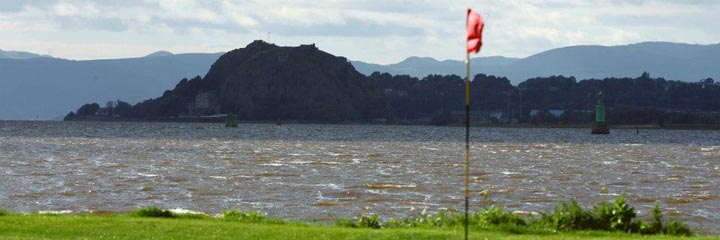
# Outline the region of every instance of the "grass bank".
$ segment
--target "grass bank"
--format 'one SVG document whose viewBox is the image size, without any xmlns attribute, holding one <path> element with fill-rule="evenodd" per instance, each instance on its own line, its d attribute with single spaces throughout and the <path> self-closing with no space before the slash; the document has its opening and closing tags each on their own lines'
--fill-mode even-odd
<svg viewBox="0 0 720 240">
<path fill-rule="evenodd" d="M 383 221 L 376 215 L 364 215 L 354 219 L 341 219 L 330 225 L 311 224 L 300 222 L 290 222 L 277 218 L 267 218 L 263 213 L 231 210 L 215 216 L 183 210 L 171 210 L 154 207 L 145 207 L 130 213 L 97 213 L 63 214 L 53 213 L 23 214 L 0 211 L 0 239 L 99 239 L 103 238 L 124 239 L 334 239 L 462 239 L 464 231 L 465 216 L 454 212 L 439 212 L 433 215 L 420 215 L 408 218 Z M 651 237 L 655 239 L 671 239 L 679 237 L 691 237 L 693 233 L 687 224 L 676 219 L 665 220 L 658 204 L 653 210 L 651 218 L 640 219 L 633 208 L 625 202 L 625 196 L 620 196 L 612 202 L 603 202 L 589 209 L 581 207 L 574 201 L 560 203 L 552 213 L 519 214 L 506 211 L 502 207 L 490 206 L 471 214 L 468 219 L 471 239 L 638 239 Z M 704 236 L 697 239 L 720 239 L 716 236 Z"/>
<path fill-rule="evenodd" d="M 139 217 L 130 214 L 112 215 L 41 215 L 37 214 L 25 215 L 12 214 L 0 217 L 0 239 L 270 239 L 399 239 L 463 239 L 463 231 L 462 227 L 436 228 L 389 228 L 385 229 L 357 228 L 269 222 L 252 223 L 204 217 L 157 218 Z M 560 232 L 542 231 L 530 233 L 513 233 L 501 228 L 473 228 L 470 233 L 470 239 L 644 239 L 648 236 L 618 232 L 586 231 Z M 666 235 L 655 235 L 652 239 L 676 239 L 677 237 Z M 692 239 L 720 239 L 716 237 L 692 237 Z"/>
</svg>

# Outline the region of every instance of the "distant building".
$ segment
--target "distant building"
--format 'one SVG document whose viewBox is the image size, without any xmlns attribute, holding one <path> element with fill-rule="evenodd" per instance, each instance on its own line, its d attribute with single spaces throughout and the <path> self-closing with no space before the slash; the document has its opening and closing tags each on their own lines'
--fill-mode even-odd
<svg viewBox="0 0 720 240">
<path fill-rule="evenodd" d="M 113 116 L 112 109 L 114 109 L 116 105 L 114 101 L 107 101 L 105 107 L 103 107 L 99 108 L 95 115 L 102 116 Z"/>
<path fill-rule="evenodd" d="M 470 111 L 470 122 L 474 124 L 486 124 L 506 122 L 507 120 L 507 114 L 502 111 Z M 465 121 L 466 114 L 465 111 L 451 111 L 451 118 L 461 120 L 461 123 Z"/>
<path fill-rule="evenodd" d="M 554 117 L 559 117 L 563 115 L 566 111 L 566 110 L 553 109 L 547 110 L 532 109 L 527 116 L 531 118 L 539 116 L 543 114 L 548 114 Z"/>
<path fill-rule="evenodd" d="M 219 111 L 219 106 L 217 103 L 217 94 L 212 91 L 208 92 L 199 92 L 194 99 L 192 103 L 188 104 L 188 116 L 197 116 L 217 114 Z"/>
<path fill-rule="evenodd" d="M 706 78 L 706 79 L 701 80 L 698 82 L 705 84 L 712 84 L 714 83 L 714 79 L 710 78 Z"/>
<path fill-rule="evenodd" d="M 555 117 L 559 117 L 563 115 L 566 111 L 567 110 L 563 110 L 551 109 L 552 110 L 547 110 L 549 111 L 547 112 Z"/>
<path fill-rule="evenodd" d="M 539 116 L 542 111 L 543 110 L 533 109 L 529 111 L 528 116 L 528 117 L 532 118 L 533 117 Z"/>
<path fill-rule="evenodd" d="M 194 107 L 197 109 L 208 109 L 210 108 L 212 94 L 208 92 L 200 92 L 196 95 L 195 99 L 194 103 L 195 103 Z"/>
</svg>

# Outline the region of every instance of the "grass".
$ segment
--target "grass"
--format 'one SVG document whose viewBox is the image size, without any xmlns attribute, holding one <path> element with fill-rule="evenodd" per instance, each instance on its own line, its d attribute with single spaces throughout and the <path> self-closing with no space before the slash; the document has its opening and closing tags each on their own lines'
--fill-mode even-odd
<svg viewBox="0 0 720 240">
<path fill-rule="evenodd" d="M 575 201 L 561 202 L 552 213 L 540 213 L 540 217 L 520 216 L 493 205 L 484 208 L 480 211 L 468 215 L 468 224 L 474 228 L 483 229 L 501 229 L 513 234 L 520 234 L 554 232 L 589 231 L 597 231 L 631 233 L 646 235 L 659 235 L 692 236 L 693 232 L 686 223 L 675 219 L 663 223 L 663 218 L 660 206 L 656 204 L 652 212 L 652 220 L 646 222 L 639 218 L 635 209 L 628 204 L 624 195 L 615 199 L 612 203 L 604 202 L 594 206 L 590 209 L 584 209 Z M 378 215 L 361 216 L 356 220 L 343 220 L 336 222 L 339 226 L 376 229 L 385 228 L 450 228 L 462 226 L 465 221 L 465 216 L 456 212 L 439 211 L 436 215 L 422 215 L 398 220 L 392 219 L 382 223 Z"/>
<path fill-rule="evenodd" d="M 388 228 L 384 229 L 339 227 L 335 226 L 301 225 L 261 222 L 263 223 L 250 223 L 209 218 L 175 218 L 135 217 L 130 214 L 98 215 L 29 215 L 12 214 L 0 217 L 0 239 L 167 239 L 329 239 L 463 239 L 463 231 L 462 227 L 436 228 Z M 491 228 L 487 229 L 471 229 L 470 239 L 642 239 L 648 237 L 636 234 L 626 234 L 619 232 L 580 231 L 572 232 L 547 232 L 523 234 L 514 234 L 500 228 Z M 656 235 L 652 239 L 676 239 L 676 237 L 665 235 Z M 695 237 L 692 239 L 720 239 L 716 237 Z"/>
<path fill-rule="evenodd" d="M 362 215 L 357 218 L 337 220 L 334 225 L 323 225 L 298 222 L 288 222 L 279 218 L 268 218 L 261 212 L 244 212 L 240 210 L 230 210 L 214 217 L 201 213 L 179 210 L 171 210 L 150 206 L 128 213 L 114 213 L 101 215 L 86 213 L 73 215 L 57 214 L 19 214 L 0 210 L 0 239 L 98 239 L 102 238 L 125 239 L 316 239 L 462 239 L 464 232 L 465 215 L 454 212 L 441 211 L 434 215 L 424 214 L 408 218 L 381 221 L 379 215 Z M 674 219 L 664 222 L 660 206 L 656 204 L 652 212 L 652 220 L 645 222 L 638 218 L 634 208 L 627 204 L 623 195 L 612 202 L 604 202 L 585 210 L 574 201 L 560 203 L 552 213 L 540 213 L 540 217 L 521 216 L 507 211 L 500 207 L 490 206 L 469 215 L 470 239 L 637 239 L 642 238 L 667 239 L 693 236 L 687 224 Z M 700 239 L 720 239 L 715 235 Z"/>
</svg>

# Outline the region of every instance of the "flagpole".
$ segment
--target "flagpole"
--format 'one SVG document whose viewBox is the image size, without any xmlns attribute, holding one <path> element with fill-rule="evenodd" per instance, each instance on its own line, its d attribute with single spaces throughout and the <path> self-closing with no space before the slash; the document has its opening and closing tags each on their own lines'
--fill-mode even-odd
<svg viewBox="0 0 720 240">
<path fill-rule="evenodd" d="M 482 32 L 484 25 L 483 19 L 479 14 L 468 8 L 466 21 L 467 33 L 467 41 L 466 68 L 466 77 L 465 81 L 466 89 L 466 99 L 465 103 L 466 115 L 466 133 L 465 164 L 465 190 L 464 194 L 465 198 L 465 219 L 464 223 L 465 227 L 465 240 L 468 240 L 469 210 L 469 174 L 470 152 L 470 74 L 470 52 L 478 53 L 482 45 Z"/>
<path fill-rule="evenodd" d="M 469 167 L 470 149 L 469 145 L 470 113 L 470 55 L 471 54 L 467 53 L 466 58 L 466 79 L 465 83 L 466 87 L 465 90 L 466 96 L 465 103 L 466 117 L 465 121 L 466 125 L 466 132 L 465 163 L 465 189 L 464 193 L 465 203 L 465 219 L 464 223 L 465 231 L 465 240 L 469 239 L 468 238 L 468 228 L 469 216 L 468 212 L 469 202 Z"/>
</svg>

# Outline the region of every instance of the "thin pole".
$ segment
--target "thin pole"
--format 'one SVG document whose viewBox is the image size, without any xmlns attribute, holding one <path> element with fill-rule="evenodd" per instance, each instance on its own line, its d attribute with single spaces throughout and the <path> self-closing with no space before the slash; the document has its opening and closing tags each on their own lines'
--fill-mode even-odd
<svg viewBox="0 0 720 240">
<path fill-rule="evenodd" d="M 469 167 L 470 149 L 469 145 L 470 113 L 470 56 L 467 52 L 466 59 L 466 79 L 465 83 L 466 87 L 465 91 L 466 95 L 465 103 L 466 117 L 466 132 L 465 163 L 465 189 L 464 193 L 465 203 L 465 219 L 464 223 L 465 231 L 465 240 L 469 239 L 468 238 L 468 228 L 469 216 L 468 212 L 469 202 Z"/>
</svg>

